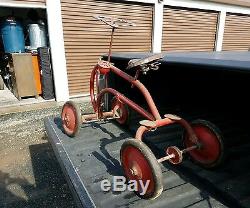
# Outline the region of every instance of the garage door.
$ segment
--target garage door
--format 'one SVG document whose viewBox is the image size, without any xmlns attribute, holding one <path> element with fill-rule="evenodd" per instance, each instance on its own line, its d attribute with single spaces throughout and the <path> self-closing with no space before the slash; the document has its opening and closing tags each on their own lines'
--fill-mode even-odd
<svg viewBox="0 0 250 208">
<path fill-rule="evenodd" d="M 163 34 L 162 51 L 214 51 L 215 44 L 217 25 L 218 13 L 214 12 L 197 10 L 185 9 L 181 8 L 165 7 L 164 11 Z"/>
<path fill-rule="evenodd" d="M 70 1 L 66 0 L 61 0 L 62 9 L 62 13 L 64 36 L 68 77 L 69 85 L 70 95 L 74 95 L 84 93 L 89 93 L 89 82 L 90 72 L 100 56 L 101 55 L 108 52 L 108 49 L 111 29 L 107 25 L 95 20 L 92 16 L 96 14 L 114 16 L 127 19 L 133 21 L 137 26 L 132 28 L 119 29 L 116 31 L 114 39 L 114 52 L 140 52 L 151 51 L 152 17 L 152 11 L 153 9 L 151 5 L 115 2 L 110 1 L 80 0 L 74 0 Z"/>
<path fill-rule="evenodd" d="M 250 16 L 245 15 L 227 14 L 226 19 L 225 29 L 224 33 L 223 50 L 227 51 L 231 50 L 248 51 L 250 48 Z"/>
<path fill-rule="evenodd" d="M 25 2 L 25 4 L 30 3 L 34 4 L 35 3 L 44 4 L 45 5 L 46 4 L 46 0 L 10 0 L 8 1 L 8 0 L 4 2 L 16 3 L 20 3 L 24 4 Z"/>
</svg>

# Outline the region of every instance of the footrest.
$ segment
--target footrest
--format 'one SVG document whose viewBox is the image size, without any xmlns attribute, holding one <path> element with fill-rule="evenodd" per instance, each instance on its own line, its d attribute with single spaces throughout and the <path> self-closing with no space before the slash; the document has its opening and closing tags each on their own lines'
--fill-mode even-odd
<svg viewBox="0 0 250 208">
<path fill-rule="evenodd" d="M 164 117 L 169 119 L 172 120 L 177 121 L 183 119 L 181 117 L 171 114 L 165 114 Z"/>
<path fill-rule="evenodd" d="M 139 122 L 140 124 L 141 125 L 146 127 L 155 128 L 157 127 L 155 121 L 145 120 L 143 120 Z"/>
</svg>

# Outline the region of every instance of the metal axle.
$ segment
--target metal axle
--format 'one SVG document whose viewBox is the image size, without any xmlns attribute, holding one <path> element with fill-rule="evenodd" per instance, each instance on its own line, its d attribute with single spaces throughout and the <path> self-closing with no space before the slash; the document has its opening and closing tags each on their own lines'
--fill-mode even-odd
<svg viewBox="0 0 250 208">
<path fill-rule="evenodd" d="M 157 160 L 160 164 L 161 163 L 165 161 L 169 160 L 176 157 L 176 155 L 175 154 L 172 154 L 168 155 Z M 181 150 L 178 149 L 180 155 L 182 155 L 182 154 L 193 150 L 199 147 L 196 145 L 193 146 L 189 147 L 185 149 Z"/>
<path fill-rule="evenodd" d="M 119 118 L 119 116 L 112 111 L 108 112 L 103 112 L 102 117 L 100 118 L 98 118 L 98 115 L 96 113 L 92 114 L 90 114 L 82 115 L 82 122 L 85 123 L 89 123 L 98 121 L 103 120 L 111 120 Z"/>
</svg>

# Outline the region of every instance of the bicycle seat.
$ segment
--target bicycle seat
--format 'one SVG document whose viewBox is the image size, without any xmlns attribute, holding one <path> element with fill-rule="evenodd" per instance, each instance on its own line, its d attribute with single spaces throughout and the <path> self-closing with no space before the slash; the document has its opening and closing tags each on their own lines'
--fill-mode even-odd
<svg viewBox="0 0 250 208">
<path fill-rule="evenodd" d="M 108 16 L 98 15 L 94 15 L 93 17 L 98 20 L 103 22 L 111 27 L 116 28 L 122 27 L 137 26 L 134 23 L 128 20 L 123 19 L 119 18 L 116 18 Z"/>
<path fill-rule="evenodd" d="M 150 67 L 149 65 L 152 64 L 152 67 L 157 66 L 155 65 L 152 63 L 158 61 L 158 60 L 163 58 L 164 56 L 164 54 L 162 53 L 157 53 L 159 54 L 155 54 L 151 56 L 141 59 L 134 59 L 130 60 L 126 69 L 130 69 L 134 68 L 138 66 L 143 66 L 148 65 L 148 66 L 146 67 Z M 161 63 L 156 63 L 158 64 L 157 67 L 160 64 Z"/>
</svg>

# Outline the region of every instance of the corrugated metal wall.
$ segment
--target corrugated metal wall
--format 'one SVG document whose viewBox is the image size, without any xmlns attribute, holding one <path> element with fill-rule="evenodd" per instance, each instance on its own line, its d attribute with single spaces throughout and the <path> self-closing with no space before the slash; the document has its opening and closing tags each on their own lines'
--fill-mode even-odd
<svg viewBox="0 0 250 208">
<path fill-rule="evenodd" d="M 224 33 L 223 48 L 224 51 L 235 50 L 244 51 L 248 51 L 250 48 L 250 16 L 248 15 L 231 14 L 227 14 L 226 19 L 225 29 Z"/>
<path fill-rule="evenodd" d="M 65 45 L 67 67 L 70 95 L 85 93 L 89 93 L 89 81 L 90 73 L 101 54 L 108 53 L 108 49 L 111 29 L 107 25 L 95 20 L 92 16 L 96 14 L 101 15 L 110 15 L 131 20 L 136 24 L 136 27 L 117 30 L 114 37 L 114 52 L 140 52 L 151 51 L 152 21 L 153 7 L 150 5 L 135 3 L 129 3 L 94 0 L 74 0 L 70 1 L 66 0 L 61 0 L 63 25 Z"/>
<path fill-rule="evenodd" d="M 248 7 L 250 6 L 250 1 L 248 0 L 208 0 L 208 1 L 217 3 L 226 4 L 237 5 L 241 6 Z"/>
<path fill-rule="evenodd" d="M 4 2 L 17 3 L 23 3 L 21 4 L 26 3 L 38 3 L 46 5 L 44 4 L 46 4 L 46 0 L 8 0 Z"/>
<path fill-rule="evenodd" d="M 177 8 L 169 7 L 165 7 L 164 10 L 163 35 L 162 51 L 213 51 L 215 46 L 217 26 L 218 13 L 216 12 L 204 11 L 191 9 Z"/>
</svg>

